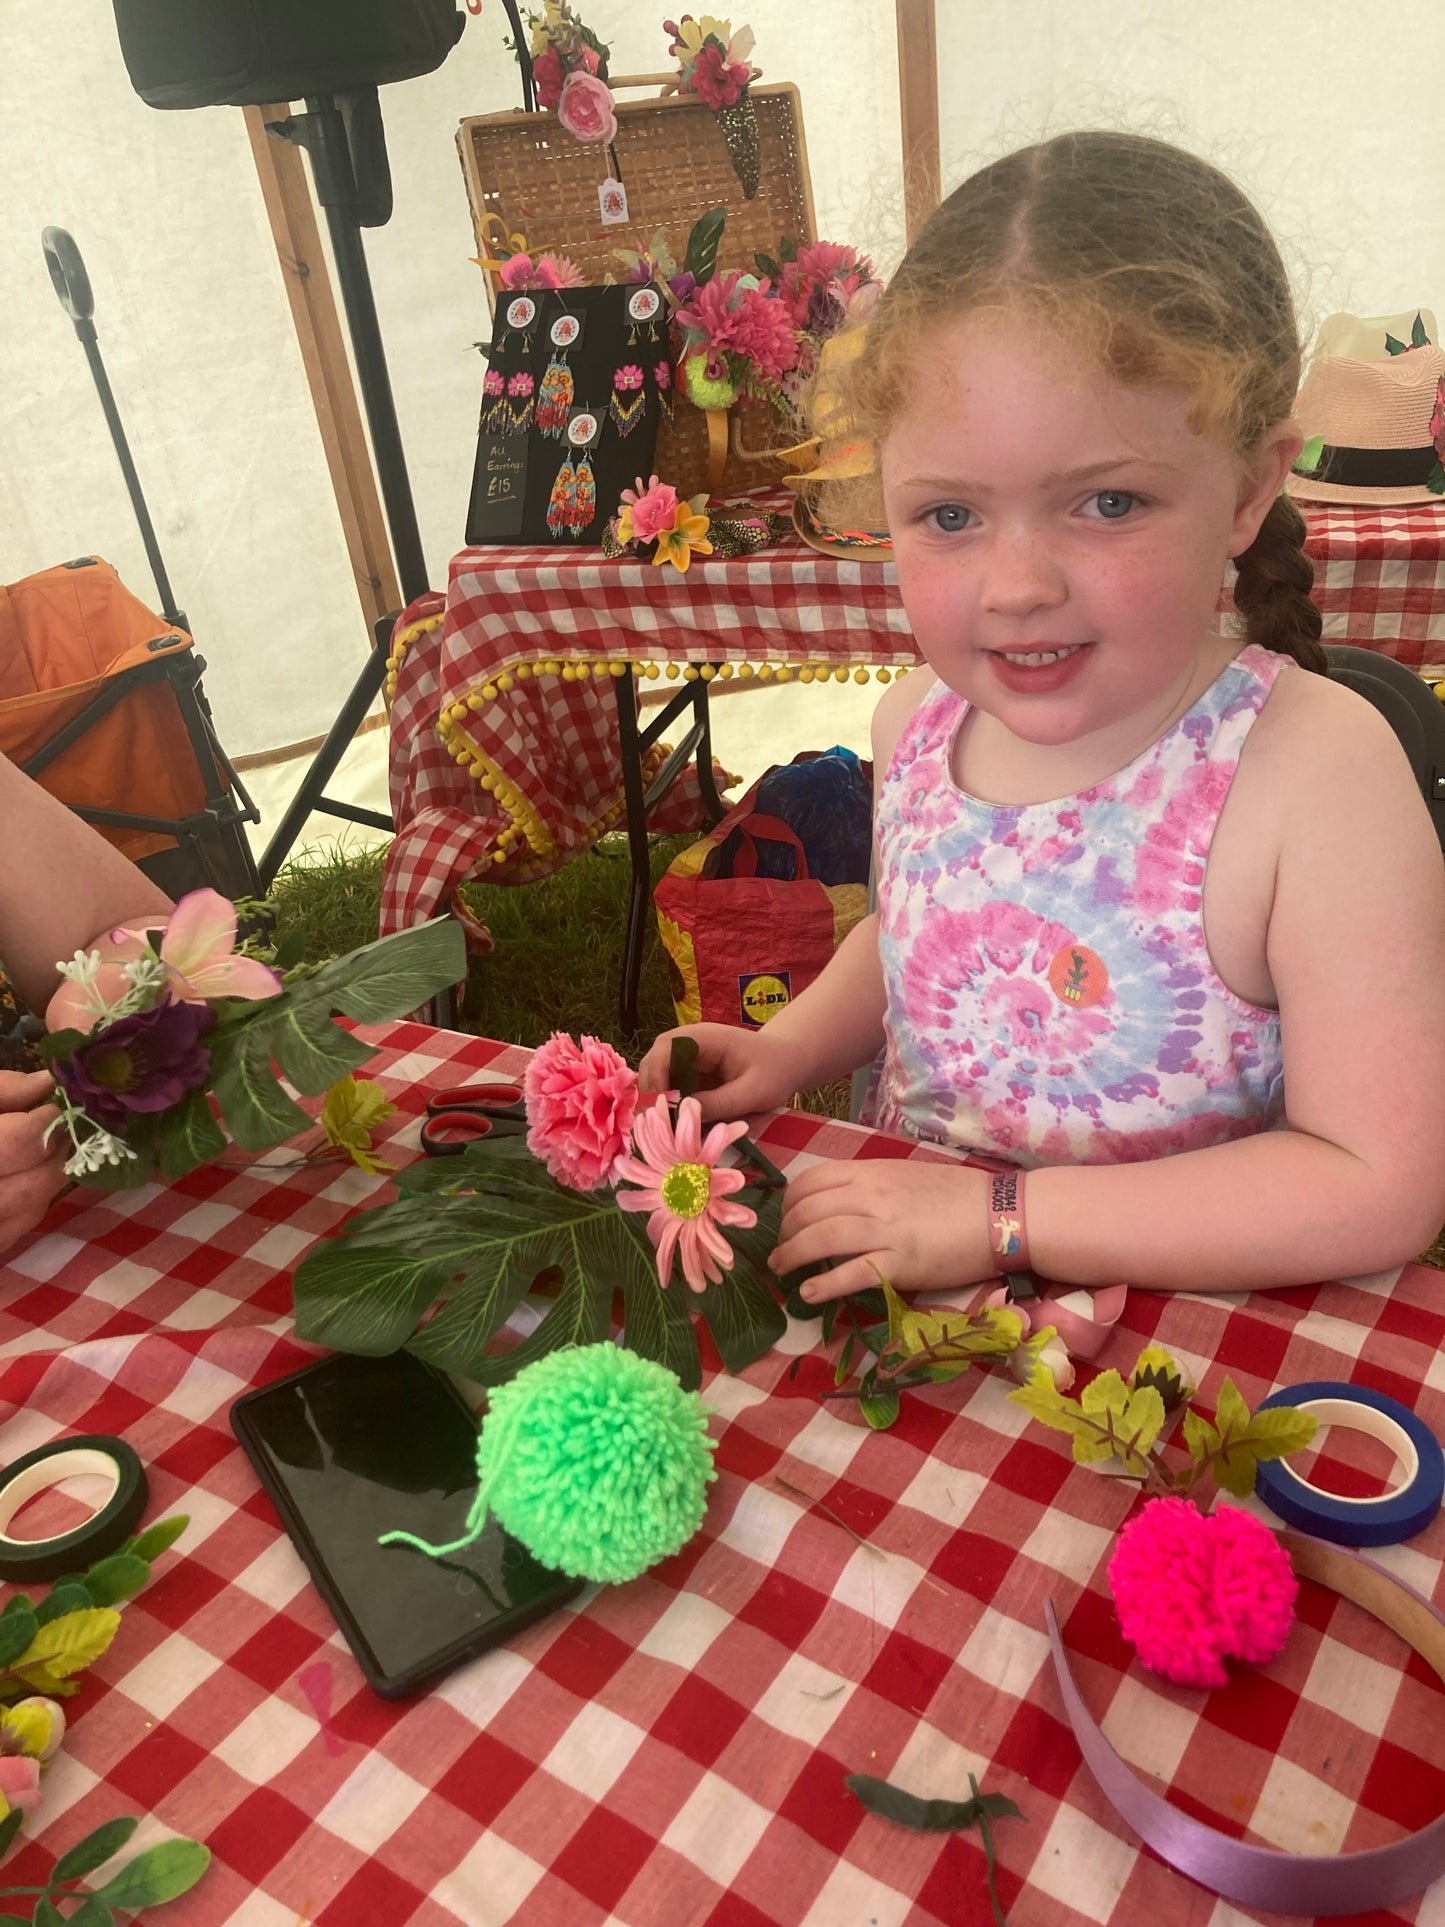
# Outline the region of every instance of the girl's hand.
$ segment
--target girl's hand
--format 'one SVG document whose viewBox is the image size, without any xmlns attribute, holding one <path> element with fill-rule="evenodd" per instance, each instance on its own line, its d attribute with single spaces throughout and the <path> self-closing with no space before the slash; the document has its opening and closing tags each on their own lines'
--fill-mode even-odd
<svg viewBox="0 0 1445 1927">
<path fill-rule="evenodd" d="M 0 1072 L 0 1251 L 7 1250 L 37 1227 L 54 1197 L 65 1185 L 63 1166 L 69 1147 L 58 1133 L 46 1146 L 44 1132 L 58 1114 L 55 1106 L 45 1101 L 55 1086 L 48 1072 L 28 1074 Z"/>
<path fill-rule="evenodd" d="M 798 1087 L 785 1050 L 768 1043 L 766 1028 L 752 1032 L 728 1025 L 705 1023 L 666 1031 L 658 1037 L 639 1067 L 639 1084 L 643 1092 L 670 1089 L 670 1058 L 673 1039 L 689 1036 L 698 1044 L 699 1097 L 703 1122 L 732 1121 L 786 1104 Z"/>
<path fill-rule="evenodd" d="M 805 1282 L 800 1290 L 809 1302 L 821 1302 L 878 1285 L 880 1272 L 896 1290 L 907 1292 L 972 1285 L 996 1276 L 988 1239 L 988 1177 L 971 1167 L 918 1162 L 858 1160 L 821 1163 L 789 1182 L 785 1195 L 780 1241 L 768 1263 L 778 1275 L 827 1258 L 845 1261 Z"/>
</svg>

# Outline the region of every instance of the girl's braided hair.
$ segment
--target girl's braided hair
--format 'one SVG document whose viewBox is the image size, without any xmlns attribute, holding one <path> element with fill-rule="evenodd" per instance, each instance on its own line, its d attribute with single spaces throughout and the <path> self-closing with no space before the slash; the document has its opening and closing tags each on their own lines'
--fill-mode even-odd
<svg viewBox="0 0 1445 1927">
<path fill-rule="evenodd" d="M 1247 458 L 1269 428 L 1290 416 L 1300 377 L 1299 331 L 1284 265 L 1262 217 L 1235 184 L 1215 167 L 1167 143 L 1123 133 L 1077 131 L 1013 153 L 972 176 L 940 205 L 914 241 L 868 325 L 867 352 L 843 363 L 831 402 L 849 427 L 881 447 L 940 324 L 977 309 L 1027 310 L 1123 384 L 1173 384 L 1190 394 L 1190 426 Z M 1235 600 L 1249 639 L 1321 673 L 1327 670 L 1300 512 L 1281 495 L 1237 564 Z M 849 517 L 859 526 L 882 527 L 876 500 L 850 502 Z"/>
</svg>

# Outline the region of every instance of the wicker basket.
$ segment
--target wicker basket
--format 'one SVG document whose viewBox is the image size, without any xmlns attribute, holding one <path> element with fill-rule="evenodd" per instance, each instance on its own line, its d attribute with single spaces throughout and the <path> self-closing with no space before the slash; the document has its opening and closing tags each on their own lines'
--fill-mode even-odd
<svg viewBox="0 0 1445 1927">
<path fill-rule="evenodd" d="M 680 261 L 694 223 L 712 208 L 725 207 L 728 216 L 720 257 L 725 264 L 751 267 L 755 252 L 775 253 L 784 235 L 802 244 L 817 238 L 799 93 L 790 83 L 749 87 L 762 153 L 758 195 L 746 200 L 713 113 L 696 98 L 673 96 L 618 102 L 615 150 L 628 199 L 629 223 L 602 227 L 596 193 L 607 167 L 606 151 L 566 135 L 552 113 L 509 112 L 465 119 L 456 136 L 480 255 L 492 254 L 498 233 L 524 236 L 530 252 L 550 250 L 571 258 L 592 283 L 601 284 L 620 273 L 615 249 L 643 249 L 660 228 Z M 662 422 L 655 467 L 685 495 L 702 492 L 708 484 L 707 417 L 678 396 L 673 423 Z M 747 451 L 786 440 L 761 421 L 733 436 L 723 489 L 754 487 L 779 473 L 771 456 Z M 488 308 L 495 307 L 496 286 L 487 276 Z M 617 80 L 614 89 L 644 83 Z"/>
</svg>

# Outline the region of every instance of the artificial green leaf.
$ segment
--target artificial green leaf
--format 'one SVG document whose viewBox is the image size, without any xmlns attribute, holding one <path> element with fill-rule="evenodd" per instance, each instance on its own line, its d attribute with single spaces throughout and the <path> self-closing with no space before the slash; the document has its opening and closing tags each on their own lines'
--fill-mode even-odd
<svg viewBox="0 0 1445 1927">
<path fill-rule="evenodd" d="M 194 1840 L 179 1838 L 163 1842 L 140 1853 L 118 1874 L 97 1891 L 97 1897 L 108 1906 L 134 1910 L 170 1900 L 189 1890 L 204 1874 L 211 1858 L 209 1850 Z"/>
<path fill-rule="evenodd" d="M 565 1278 L 560 1292 L 539 1325 L 516 1347 L 502 1355 L 484 1359 L 468 1375 L 485 1385 L 495 1385 L 510 1379 L 527 1364 L 551 1352 L 568 1347 L 582 1347 L 607 1340 L 610 1330 L 611 1288 L 600 1294 L 583 1274 L 575 1272 Z"/>
<path fill-rule="evenodd" d="M 48 1064 L 60 1058 L 67 1057 L 87 1041 L 87 1033 L 73 1028 L 67 1028 L 49 1032 L 37 1041 L 36 1050 L 43 1063 Z"/>
<path fill-rule="evenodd" d="M 890 1392 L 866 1394 L 860 1398 L 860 1407 L 867 1424 L 873 1429 L 886 1429 L 896 1422 L 900 1409 L 900 1399 L 898 1393 Z"/>
<path fill-rule="evenodd" d="M 857 1332 L 849 1333 L 841 1352 L 835 1370 L 834 1387 L 840 1387 L 849 1375 L 857 1343 Z"/>
<path fill-rule="evenodd" d="M 1325 444 L 1323 434 L 1312 437 L 1305 442 L 1293 466 L 1294 472 L 1304 475 L 1312 475 L 1319 468 L 1322 458 Z"/>
<path fill-rule="evenodd" d="M 1427 477 L 1425 485 L 1428 492 L 1438 495 L 1445 495 L 1445 464 L 1438 460 Z"/>
<path fill-rule="evenodd" d="M 1236 1444 L 1213 1460 L 1211 1469 L 1216 1482 L 1231 1495 L 1242 1499 L 1250 1496 L 1256 1487 L 1257 1463 L 1255 1456 L 1246 1444 Z"/>
<path fill-rule="evenodd" d="M 396 1351 L 411 1338 L 428 1307 L 461 1284 L 481 1295 L 510 1288 L 500 1283 L 508 1271 L 509 1249 L 496 1254 L 485 1242 L 496 1221 L 496 1206 L 486 1200 L 475 1200 L 475 1212 L 459 1209 L 473 1200 L 408 1196 L 381 1210 L 358 1214 L 337 1236 L 321 1241 L 307 1253 L 293 1275 L 296 1336 L 304 1342 L 375 1357 Z M 529 1282 L 548 1260 L 542 1255 L 528 1272 L 517 1266 L 515 1294 L 490 1329 L 505 1321 Z M 483 1304 L 476 1313 L 485 1324 L 491 1309 Z"/>
<path fill-rule="evenodd" d="M 120 1614 L 111 1608 L 94 1608 L 72 1611 L 40 1626 L 30 1645 L 10 1669 L 41 1692 L 97 1659 L 108 1648 L 120 1623 Z"/>
<path fill-rule="evenodd" d="M 147 1560 L 133 1553 L 119 1552 L 98 1562 L 85 1576 L 85 1586 L 93 1602 L 100 1606 L 112 1606 L 138 1593 L 150 1579 L 150 1567 Z"/>
<path fill-rule="evenodd" d="M 1270 1460 L 1282 1458 L 1305 1448 L 1314 1440 L 1318 1427 L 1318 1421 L 1314 1413 L 1291 1407 L 1274 1407 L 1251 1414 L 1245 1436 L 1255 1459 Z"/>
<path fill-rule="evenodd" d="M 332 1022 L 328 1012 L 320 1022 L 316 1011 L 283 1011 L 265 1030 L 265 1043 L 285 1076 L 303 1096 L 318 1096 L 365 1064 L 375 1055 L 374 1048 Z"/>
<path fill-rule="evenodd" d="M 1048 1368 L 1039 1364 L 1027 1382 L 1008 1394 L 1011 1401 L 1019 1404 L 1035 1419 L 1049 1427 L 1074 1435 L 1082 1426 L 1082 1415 L 1077 1401 L 1060 1393 Z"/>
<path fill-rule="evenodd" d="M 227 1138 L 216 1119 L 206 1093 L 200 1089 L 190 1092 L 182 1102 L 165 1114 L 165 1128 L 156 1133 L 156 1164 L 162 1180 L 172 1182 L 222 1154 L 227 1149 Z"/>
<path fill-rule="evenodd" d="M 122 1549 L 151 1564 L 178 1539 L 189 1524 L 189 1515 L 173 1515 L 148 1527 Z"/>
<path fill-rule="evenodd" d="M 51 1876 L 52 1883 L 57 1885 L 67 1881 L 79 1879 L 92 1872 L 122 1848 L 131 1837 L 139 1823 L 136 1817 L 120 1817 L 104 1824 L 87 1835 L 57 1861 Z"/>
<path fill-rule="evenodd" d="M 1216 1402 L 1215 1423 L 1223 1439 L 1227 1442 L 1233 1437 L 1241 1436 L 1248 1430 L 1251 1415 L 1248 1406 L 1231 1379 L 1226 1377 L 1222 1382 Z"/>
<path fill-rule="evenodd" d="M 1395 356 L 1406 352 L 1407 345 L 1402 341 L 1387 332 L 1385 339 L 1386 350 L 1389 355 Z"/>
<path fill-rule="evenodd" d="M 303 962 L 306 943 L 306 932 L 299 927 L 295 927 L 276 945 L 271 960 L 273 968 L 283 976 Z"/>
<path fill-rule="evenodd" d="M 719 246 L 726 223 L 726 209 L 716 208 L 701 216 L 690 232 L 683 264 L 684 271 L 692 273 L 698 286 L 706 284 L 715 273 Z"/>
<path fill-rule="evenodd" d="M 786 1316 L 775 1294 L 746 1260 L 740 1256 L 720 1283 L 709 1285 L 703 1293 L 694 1295 L 694 1305 L 706 1322 L 726 1369 L 737 1374 L 768 1351 L 786 1331 Z"/>
<path fill-rule="evenodd" d="M 8 1850 L 20 1829 L 24 1817 L 22 1808 L 17 1807 L 10 1810 L 0 1821 L 0 1857 Z"/>
<path fill-rule="evenodd" d="M 954 1831 L 967 1829 L 977 1825 L 982 1814 L 993 1818 L 1023 1818 L 1020 1808 L 1004 1795 L 979 1793 L 965 1801 L 927 1800 L 873 1776 L 854 1774 L 846 1776 L 845 1785 L 868 1810 L 901 1826 L 920 1831 Z"/>
<path fill-rule="evenodd" d="M 756 252 L 754 258 L 758 274 L 768 279 L 774 288 L 781 282 L 781 266 L 772 256 L 762 252 Z"/>
<path fill-rule="evenodd" d="M 36 1902 L 32 1920 L 32 1927 L 64 1927 L 64 1917 L 53 1901 L 47 1896 L 41 1896 Z"/>
<path fill-rule="evenodd" d="M 68 1918 L 67 1927 L 115 1927 L 115 1916 L 109 1907 L 94 1894 L 86 1897 L 82 1905 Z"/>
<path fill-rule="evenodd" d="M 23 1608 L 17 1611 L 7 1611 L 0 1619 L 0 1668 L 8 1668 L 32 1645 L 39 1627 L 37 1612 L 32 1608 Z"/>
<path fill-rule="evenodd" d="M 649 1243 L 646 1239 L 645 1226 L 630 1213 L 623 1226 L 630 1235 L 635 1231 L 645 1246 L 644 1265 L 628 1264 L 623 1272 L 623 1339 L 628 1348 L 646 1358 L 653 1359 L 675 1373 L 685 1390 L 699 1390 L 702 1376 L 700 1352 L 684 1286 L 675 1282 L 665 1290 L 659 1285 Z"/>
<path fill-rule="evenodd" d="M 312 1120 L 282 1089 L 273 1071 L 269 1052 L 261 1035 L 253 1029 L 240 1028 L 218 1035 L 212 1049 L 213 1090 L 227 1127 L 237 1147 L 246 1151 L 264 1151 L 311 1127 Z"/>
<path fill-rule="evenodd" d="M 56 1583 L 36 1608 L 37 1625 L 42 1626 L 71 1612 L 82 1612 L 93 1606 L 111 1603 L 94 1597 L 84 1582 L 72 1580 Z"/>
<path fill-rule="evenodd" d="M 1423 317 L 1418 311 L 1412 324 L 1411 345 L 1416 348 L 1430 345 L 1428 334 L 1423 323 Z"/>
<path fill-rule="evenodd" d="M 1148 1470 L 1147 1452 L 1157 1438 L 1164 1421 L 1163 1399 L 1151 1385 L 1132 1392 L 1116 1370 L 1099 1373 L 1081 1392 L 1079 1403 L 1082 1414 L 1105 1428 L 1105 1438 L 1075 1435 L 1074 1454 L 1077 1463 L 1093 1463 L 1117 1454 L 1129 1469 L 1140 1472 Z"/>
<path fill-rule="evenodd" d="M 0 1619 L 9 1614 L 25 1610 L 33 1610 L 34 1603 L 30 1596 L 21 1591 L 14 1592 L 0 1610 Z"/>
<path fill-rule="evenodd" d="M 789 236 L 783 236 L 780 241 L 778 251 L 779 259 L 785 263 L 791 262 L 797 259 L 799 249 L 797 241 Z"/>
<path fill-rule="evenodd" d="M 1183 1413 L 1182 1428 L 1185 1440 L 1191 1459 L 1197 1467 L 1221 1444 L 1220 1435 L 1216 1427 L 1204 1416 L 1189 1408 Z"/>
<path fill-rule="evenodd" d="M 673 1038 L 669 1056 L 669 1089 L 676 1089 L 681 1097 L 692 1095 L 697 1091 L 699 1082 L 697 1067 L 699 1048 L 696 1038 L 683 1034 Z"/>
</svg>

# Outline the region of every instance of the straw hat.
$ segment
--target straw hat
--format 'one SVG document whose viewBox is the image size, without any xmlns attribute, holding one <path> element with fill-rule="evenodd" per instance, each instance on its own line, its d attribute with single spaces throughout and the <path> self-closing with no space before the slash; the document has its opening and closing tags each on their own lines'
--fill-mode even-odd
<svg viewBox="0 0 1445 1927">
<path fill-rule="evenodd" d="M 1306 459 L 1315 454 L 1308 472 L 1293 472 L 1288 483 L 1290 493 L 1301 500 L 1375 506 L 1395 506 L 1435 502 L 1445 491 L 1440 455 L 1432 442 L 1431 425 L 1445 371 L 1445 355 L 1435 343 L 1435 317 L 1422 310 L 1395 316 L 1364 318 L 1343 314 L 1329 317 L 1321 328 L 1318 345 L 1296 402 L 1295 417 L 1307 439 Z M 1317 437 L 1323 444 L 1316 452 L 1308 447 Z M 1439 487 L 1429 487 L 1430 477 L 1439 477 Z"/>
<path fill-rule="evenodd" d="M 819 433 L 808 441 L 778 453 L 795 472 L 783 478 L 799 495 L 793 513 L 794 528 L 806 543 L 822 553 L 842 555 L 861 561 L 887 561 L 894 555 L 887 530 L 842 528 L 829 517 L 829 499 L 837 497 L 840 483 L 857 482 L 874 473 L 876 456 L 872 443 L 856 433 L 856 428 L 826 384 L 829 377 L 857 356 L 866 341 L 866 328 L 859 327 L 828 339 L 821 351 L 812 409 Z"/>
</svg>

